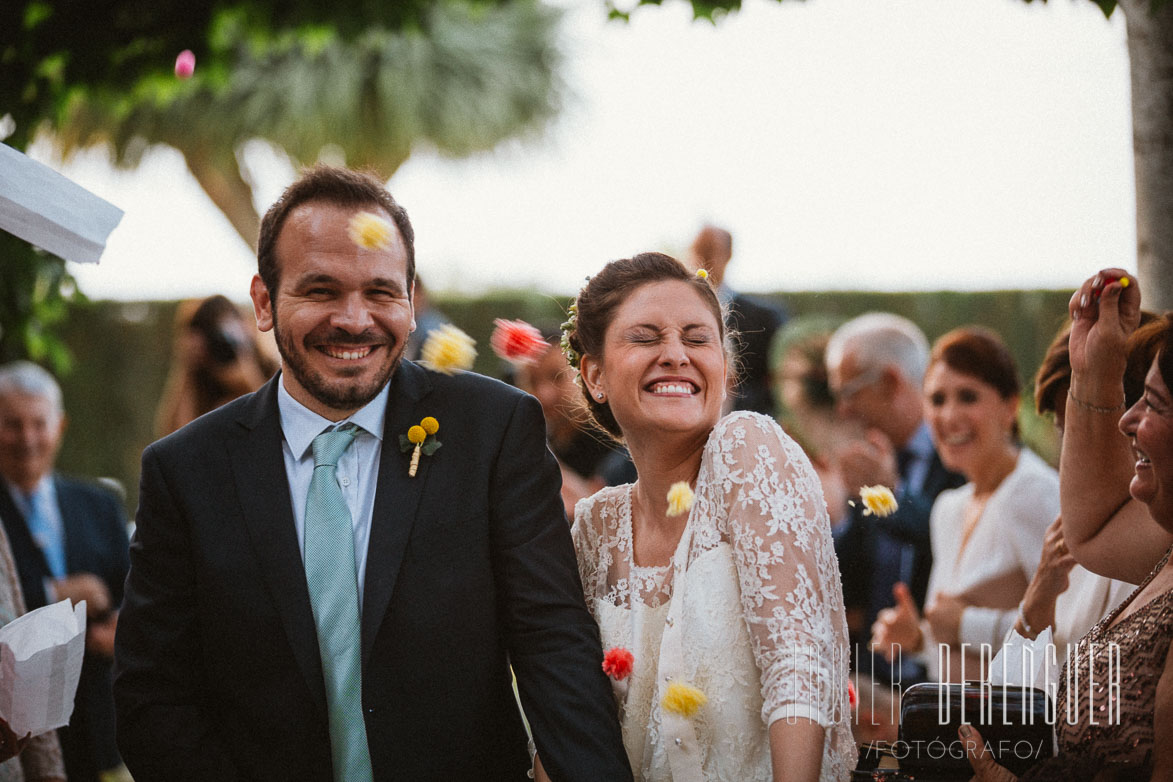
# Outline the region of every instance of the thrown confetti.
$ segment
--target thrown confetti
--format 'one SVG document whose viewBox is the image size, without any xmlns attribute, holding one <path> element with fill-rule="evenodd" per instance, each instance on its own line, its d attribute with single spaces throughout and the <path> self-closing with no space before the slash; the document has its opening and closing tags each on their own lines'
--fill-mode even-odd
<svg viewBox="0 0 1173 782">
<path fill-rule="evenodd" d="M 420 363 L 435 371 L 449 375 L 472 368 L 476 355 L 475 341 L 467 334 L 452 324 L 444 324 L 430 333 L 421 349 Z"/>
<path fill-rule="evenodd" d="M 690 685 L 673 681 L 669 683 L 661 702 L 661 707 L 666 711 L 688 718 L 692 717 L 702 707 L 707 703 L 707 696 L 700 690 Z"/>
<path fill-rule="evenodd" d="M 863 515 L 874 515 L 880 517 L 885 517 L 890 515 L 898 509 L 898 503 L 891 489 L 882 485 L 866 486 L 860 488 L 860 497 L 866 507 Z"/>
<path fill-rule="evenodd" d="M 603 670 L 608 676 L 617 681 L 622 681 L 633 671 L 634 655 L 625 648 L 616 646 L 610 649 L 605 653 L 602 666 Z"/>
<path fill-rule="evenodd" d="M 349 236 L 353 242 L 364 249 L 373 250 L 384 249 L 389 245 L 392 238 L 393 226 L 388 220 L 370 212 L 360 211 L 353 215 L 349 222 L 348 229 Z"/>
<path fill-rule="evenodd" d="M 495 354 L 504 360 L 516 366 L 530 365 L 537 362 L 550 347 L 537 328 L 521 320 L 495 319 L 495 328 L 490 339 L 490 344 Z"/>
<path fill-rule="evenodd" d="M 672 484 L 667 495 L 668 505 L 667 515 L 671 517 L 678 516 L 687 512 L 691 509 L 694 499 L 694 494 L 688 482 L 681 481 Z"/>
</svg>

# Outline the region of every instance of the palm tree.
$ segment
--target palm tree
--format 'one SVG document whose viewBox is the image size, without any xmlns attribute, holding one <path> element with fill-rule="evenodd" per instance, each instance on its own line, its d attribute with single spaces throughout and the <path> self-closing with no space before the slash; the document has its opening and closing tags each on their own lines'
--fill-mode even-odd
<svg viewBox="0 0 1173 782">
<path fill-rule="evenodd" d="M 273 31 L 258 29 L 242 11 L 224 11 L 211 24 L 209 67 L 197 66 L 195 77 L 183 82 L 168 74 L 147 75 L 130 89 L 81 88 L 68 100 L 52 135 L 63 157 L 94 144 L 109 143 L 118 165 L 135 166 L 149 145 L 163 143 L 180 150 L 197 181 L 246 242 L 255 246 L 259 222 L 250 183 L 238 160 L 244 143 L 263 138 L 298 163 L 313 162 L 325 153 L 344 157 L 348 165 L 371 168 L 388 179 L 421 142 L 456 157 L 492 148 L 503 140 L 540 132 L 560 108 L 559 53 L 554 42 L 558 13 L 534 0 L 520 0 L 499 4 L 475 4 L 446 0 L 431 7 L 422 23 L 393 30 L 374 25 L 346 37 L 336 27 L 312 26 Z"/>
</svg>

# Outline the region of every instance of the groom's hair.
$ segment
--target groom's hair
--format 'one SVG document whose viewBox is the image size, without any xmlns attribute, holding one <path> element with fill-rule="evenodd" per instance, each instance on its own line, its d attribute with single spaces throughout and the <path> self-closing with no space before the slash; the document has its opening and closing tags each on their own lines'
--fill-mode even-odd
<svg viewBox="0 0 1173 782">
<path fill-rule="evenodd" d="M 280 276 L 280 269 L 275 249 L 283 225 L 290 212 L 299 205 L 310 202 L 321 202 L 344 207 L 369 207 L 385 210 L 397 227 L 407 253 L 407 286 L 410 291 L 415 275 L 414 232 L 407 214 L 386 189 L 383 182 L 372 172 L 355 170 L 319 164 L 305 170 L 296 182 L 290 185 L 268 210 L 262 219 L 258 241 L 258 272 L 271 297 L 276 297 Z"/>
</svg>

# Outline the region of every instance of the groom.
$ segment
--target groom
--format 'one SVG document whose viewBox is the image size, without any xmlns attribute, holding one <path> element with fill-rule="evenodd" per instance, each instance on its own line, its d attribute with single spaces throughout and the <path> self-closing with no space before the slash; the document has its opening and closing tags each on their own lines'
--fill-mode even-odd
<svg viewBox="0 0 1173 782">
<path fill-rule="evenodd" d="M 495 381 L 471 374 L 441 375 L 400 360 L 413 323 L 414 235 L 406 214 L 375 178 L 343 169 L 318 166 L 289 187 L 263 219 L 252 296 L 260 329 L 274 329 L 284 368 L 267 386 L 192 423 L 144 451 L 137 528 L 116 644 L 116 698 L 120 749 L 136 782 L 204 781 L 521 780 L 529 768 L 526 735 L 511 686 L 511 666 L 542 763 L 555 780 L 630 780 L 596 627 L 585 607 L 559 491 L 559 470 L 546 445 L 537 401 Z M 408 430 L 426 418 L 436 419 L 413 474 Z"/>
</svg>

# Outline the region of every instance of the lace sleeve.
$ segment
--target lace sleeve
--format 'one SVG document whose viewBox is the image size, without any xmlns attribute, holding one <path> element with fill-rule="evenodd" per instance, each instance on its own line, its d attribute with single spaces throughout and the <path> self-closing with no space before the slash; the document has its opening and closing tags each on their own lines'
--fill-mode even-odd
<svg viewBox="0 0 1173 782">
<path fill-rule="evenodd" d="M 595 612 L 594 599 L 600 596 L 598 592 L 599 573 L 598 531 L 595 527 L 592 510 L 595 504 L 593 496 L 579 500 L 576 504 L 574 518 L 571 533 L 581 581 L 587 606 L 593 616 Z M 596 623 L 599 618 L 595 616 Z"/>
<path fill-rule="evenodd" d="M 846 718 L 848 646 L 840 576 L 833 548 L 829 522 L 819 480 L 803 451 L 767 416 L 737 412 L 720 421 L 712 439 L 712 496 L 719 519 L 724 512 L 725 532 L 731 541 L 740 578 L 742 608 L 760 673 L 764 704 L 762 716 L 768 725 L 780 718 L 809 718 L 826 728 Z"/>
</svg>

